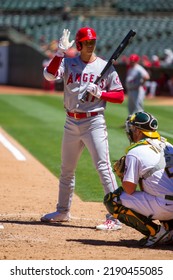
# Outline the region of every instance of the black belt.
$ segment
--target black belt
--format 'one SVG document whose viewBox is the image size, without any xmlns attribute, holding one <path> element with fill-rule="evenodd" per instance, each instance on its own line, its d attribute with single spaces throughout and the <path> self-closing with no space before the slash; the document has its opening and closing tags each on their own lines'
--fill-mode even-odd
<svg viewBox="0 0 173 280">
<path fill-rule="evenodd" d="M 81 119 L 90 117 L 98 115 L 98 112 L 94 112 L 80 113 L 76 112 L 76 113 L 71 112 L 67 112 L 67 115 L 73 118 L 77 119 Z"/>
</svg>

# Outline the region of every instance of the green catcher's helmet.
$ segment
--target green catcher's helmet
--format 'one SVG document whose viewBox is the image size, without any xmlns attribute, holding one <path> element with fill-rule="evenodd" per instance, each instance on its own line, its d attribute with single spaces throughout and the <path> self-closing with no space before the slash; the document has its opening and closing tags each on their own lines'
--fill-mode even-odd
<svg viewBox="0 0 173 280">
<path fill-rule="evenodd" d="M 131 127 L 134 126 L 141 130 L 143 134 L 150 138 L 154 138 L 156 139 L 160 138 L 160 134 L 157 132 L 158 126 L 158 122 L 156 118 L 152 115 L 149 113 L 142 111 L 143 112 L 138 112 L 128 117 L 127 121 L 126 122 L 126 130 L 127 134 L 131 137 Z"/>
</svg>

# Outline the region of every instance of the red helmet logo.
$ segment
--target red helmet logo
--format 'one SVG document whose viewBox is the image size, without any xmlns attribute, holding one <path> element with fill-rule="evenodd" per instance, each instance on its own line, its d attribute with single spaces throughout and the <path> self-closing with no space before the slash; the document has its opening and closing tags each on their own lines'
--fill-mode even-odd
<svg viewBox="0 0 173 280">
<path fill-rule="evenodd" d="M 88 40 L 96 40 L 97 35 L 96 34 L 95 30 L 89 27 L 84 27 L 80 29 L 79 29 L 76 35 L 76 39 L 75 39 L 77 50 L 79 51 L 81 50 L 81 46 L 80 42 L 82 42 Z"/>
</svg>

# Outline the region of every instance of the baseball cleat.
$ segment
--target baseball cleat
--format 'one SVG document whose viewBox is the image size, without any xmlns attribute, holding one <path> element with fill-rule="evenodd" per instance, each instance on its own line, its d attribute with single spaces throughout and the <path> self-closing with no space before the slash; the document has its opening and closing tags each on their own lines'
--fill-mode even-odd
<svg viewBox="0 0 173 280">
<path fill-rule="evenodd" d="M 161 241 L 164 241 L 167 237 L 169 235 L 169 231 L 165 230 L 163 226 L 160 226 L 160 228 L 158 232 L 153 236 L 149 236 L 148 238 L 146 237 L 143 238 L 139 241 L 141 246 L 148 247 L 153 247 L 158 244 L 161 244 Z"/>
<path fill-rule="evenodd" d="M 41 217 L 41 222 L 53 223 L 54 222 L 68 222 L 70 220 L 70 216 L 69 212 L 65 213 L 61 213 L 56 211 L 57 212 L 53 212 L 45 215 Z"/>
<path fill-rule="evenodd" d="M 120 220 L 114 219 L 115 220 L 109 219 L 111 220 L 107 219 L 104 223 L 97 226 L 96 225 L 96 230 L 111 230 L 113 231 L 122 229 L 122 224 L 118 221 Z"/>
<path fill-rule="evenodd" d="M 167 237 L 165 237 L 159 241 L 159 244 L 165 245 L 169 245 L 172 244 L 173 246 L 173 230 L 172 230 L 167 233 L 169 234 L 165 236 Z"/>
</svg>

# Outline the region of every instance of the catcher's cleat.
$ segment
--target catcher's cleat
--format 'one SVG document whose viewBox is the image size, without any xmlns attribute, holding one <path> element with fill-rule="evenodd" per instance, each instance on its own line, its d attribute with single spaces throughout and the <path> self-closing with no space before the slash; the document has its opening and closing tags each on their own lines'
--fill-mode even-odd
<svg viewBox="0 0 173 280">
<path fill-rule="evenodd" d="M 54 212 L 47 214 L 42 217 L 41 218 L 41 222 L 53 223 L 54 222 L 68 222 L 70 220 L 70 216 L 69 212 L 65 213 L 61 213 L 56 211 L 57 212 Z"/>
<path fill-rule="evenodd" d="M 144 237 L 143 238 L 138 241 L 140 242 L 138 242 L 140 247 L 144 247 L 148 239 L 148 237 L 146 236 Z"/>
<path fill-rule="evenodd" d="M 96 230 L 111 230 L 113 231 L 122 229 L 122 225 L 120 221 L 116 219 L 107 219 L 104 223 L 97 226 L 96 225 Z"/>
<path fill-rule="evenodd" d="M 161 244 L 161 241 L 167 240 L 166 239 L 169 234 L 169 231 L 165 230 L 163 226 L 160 226 L 160 228 L 158 232 L 153 236 L 150 235 L 147 239 L 147 237 L 142 238 L 139 242 L 140 246 L 147 247 L 153 247 L 158 244 Z"/>
<path fill-rule="evenodd" d="M 159 244 L 167 245 L 171 245 L 172 244 L 173 246 L 173 230 L 172 230 L 167 233 L 169 234 L 165 236 L 167 237 L 165 237 L 159 241 Z"/>
</svg>

